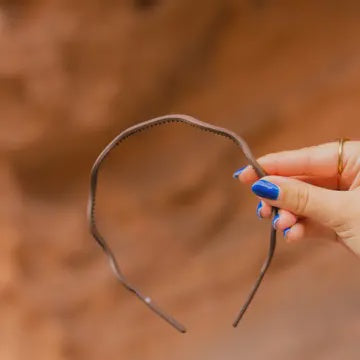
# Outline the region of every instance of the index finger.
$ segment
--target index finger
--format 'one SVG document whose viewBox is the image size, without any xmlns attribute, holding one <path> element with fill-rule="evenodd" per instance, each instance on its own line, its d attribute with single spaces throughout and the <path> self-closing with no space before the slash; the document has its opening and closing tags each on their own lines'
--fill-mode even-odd
<svg viewBox="0 0 360 360">
<path fill-rule="evenodd" d="M 257 161 L 269 175 L 290 176 L 303 176 L 326 177 L 333 177 L 337 176 L 338 144 L 337 142 L 328 143 L 304 148 L 296 150 L 284 151 L 276 153 L 271 153 L 261 157 Z M 251 166 L 247 166 L 235 176 L 245 183 L 251 183 L 257 180 L 259 178 Z"/>
</svg>

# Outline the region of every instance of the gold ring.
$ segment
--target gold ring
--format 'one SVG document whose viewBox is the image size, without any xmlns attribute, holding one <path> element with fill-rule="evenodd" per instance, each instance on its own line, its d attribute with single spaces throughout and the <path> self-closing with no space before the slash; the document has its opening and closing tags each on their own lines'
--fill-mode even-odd
<svg viewBox="0 0 360 360">
<path fill-rule="evenodd" d="M 344 143 L 350 140 L 347 138 L 342 138 L 338 139 L 338 163 L 337 168 L 338 174 L 340 177 L 344 169 L 343 155 Z"/>
</svg>

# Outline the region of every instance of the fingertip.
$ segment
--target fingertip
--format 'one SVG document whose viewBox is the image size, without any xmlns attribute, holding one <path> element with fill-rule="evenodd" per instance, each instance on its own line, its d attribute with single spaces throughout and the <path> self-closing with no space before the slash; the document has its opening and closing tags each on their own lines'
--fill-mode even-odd
<svg viewBox="0 0 360 360">
<path fill-rule="evenodd" d="M 261 211 L 263 206 L 262 201 L 260 201 L 257 206 L 256 213 L 259 218 L 262 219 L 262 216 Z"/>
<path fill-rule="evenodd" d="M 286 239 L 287 235 L 291 229 L 291 227 L 289 227 L 283 230 L 283 234 Z"/>
<path fill-rule="evenodd" d="M 302 223 L 296 223 L 296 224 L 290 227 L 285 229 L 283 232 L 284 237 L 287 243 L 288 242 L 289 243 L 297 241 L 303 238 L 304 236 L 305 231 L 304 224 Z"/>
<path fill-rule="evenodd" d="M 276 214 L 273 219 L 272 221 L 272 225 L 274 229 L 277 229 L 277 223 L 278 223 L 280 219 L 280 215 L 278 214 Z"/>
<path fill-rule="evenodd" d="M 261 211 L 262 218 L 270 218 L 272 215 L 272 207 L 264 201 L 262 200 L 260 200 L 261 204 L 262 204 Z"/>
<path fill-rule="evenodd" d="M 272 182 L 264 178 L 262 178 L 254 183 L 251 188 L 252 192 L 256 195 L 267 200 L 278 200 L 280 192 L 280 190 L 279 186 Z"/>
<path fill-rule="evenodd" d="M 280 219 L 277 224 L 277 229 L 280 230 L 284 231 L 297 223 L 297 217 L 292 213 L 286 210 L 282 209 L 279 210 Z"/>
<path fill-rule="evenodd" d="M 254 182 L 259 179 L 255 171 L 251 165 L 248 165 L 242 170 L 238 177 L 240 180 L 241 181 L 246 184 L 251 184 Z"/>
<path fill-rule="evenodd" d="M 233 178 L 235 179 L 239 179 L 239 177 L 246 168 L 248 166 L 244 166 L 240 168 L 233 173 Z"/>
<path fill-rule="evenodd" d="M 295 241 L 293 240 L 295 240 L 293 236 L 292 229 L 293 228 L 289 227 L 283 230 L 283 236 L 286 242 L 287 243 L 291 243 Z"/>
</svg>

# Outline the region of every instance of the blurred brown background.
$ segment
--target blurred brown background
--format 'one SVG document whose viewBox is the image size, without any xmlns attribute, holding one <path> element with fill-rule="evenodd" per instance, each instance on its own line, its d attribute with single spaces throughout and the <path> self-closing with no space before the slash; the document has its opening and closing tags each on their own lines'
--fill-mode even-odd
<svg viewBox="0 0 360 360">
<path fill-rule="evenodd" d="M 117 283 L 100 249 L 88 233 L 85 215 L 90 167 L 101 149 L 125 127 L 153 116 L 176 112 L 194 115 L 205 121 L 228 127 L 245 137 L 256 155 L 315 144 L 346 136 L 356 139 L 360 137 L 360 5 L 359 1 L 173 0 L 0 0 L 0 178 L 1 194 L 0 291 L 0 359 L 87 359 L 161 360 L 166 359 L 359 359 L 360 349 L 360 269 L 358 261 L 338 246 L 311 241 L 286 246 L 279 235 L 279 248 L 271 269 L 243 322 L 234 330 L 231 325 L 266 255 L 269 223 L 255 218 L 256 197 L 232 178 L 232 173 L 245 163 L 240 151 L 224 140 L 181 125 L 160 128 L 131 139 L 116 149 L 101 175 L 98 214 L 100 227 L 115 249 L 126 275 L 189 328 L 187 335 L 178 334 Z"/>
</svg>

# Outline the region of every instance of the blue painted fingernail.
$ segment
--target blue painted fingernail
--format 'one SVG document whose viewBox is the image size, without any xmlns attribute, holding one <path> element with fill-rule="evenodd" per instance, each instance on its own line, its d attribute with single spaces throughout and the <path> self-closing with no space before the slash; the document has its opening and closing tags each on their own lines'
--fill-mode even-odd
<svg viewBox="0 0 360 360">
<path fill-rule="evenodd" d="M 279 220 L 280 216 L 279 218 L 279 214 L 276 214 L 274 218 L 273 217 L 272 225 L 274 229 L 276 229 L 276 225 Z"/>
<path fill-rule="evenodd" d="M 288 232 L 289 232 L 291 228 L 289 227 L 285 229 L 284 228 L 283 234 L 285 238 Z"/>
<path fill-rule="evenodd" d="M 276 185 L 266 180 L 259 180 L 253 184 L 252 187 L 252 191 L 257 195 L 268 199 L 275 200 L 278 198 L 279 194 L 279 187 Z"/>
<path fill-rule="evenodd" d="M 262 207 L 262 203 L 261 200 L 258 204 L 256 211 L 257 215 L 260 219 L 262 218 L 261 211 Z"/>
<path fill-rule="evenodd" d="M 244 166 L 242 167 L 236 171 L 233 175 L 234 180 L 235 179 L 239 178 L 238 177 L 244 170 L 247 166 Z"/>
</svg>

